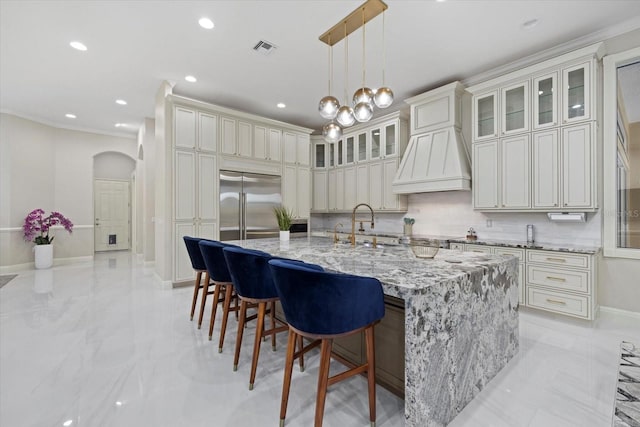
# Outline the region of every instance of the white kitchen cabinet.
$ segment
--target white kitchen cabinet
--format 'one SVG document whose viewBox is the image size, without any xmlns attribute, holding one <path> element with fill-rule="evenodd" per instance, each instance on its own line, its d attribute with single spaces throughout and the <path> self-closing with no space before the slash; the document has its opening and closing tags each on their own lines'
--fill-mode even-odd
<svg viewBox="0 0 640 427">
<path fill-rule="evenodd" d="M 563 128 L 562 133 L 561 149 L 562 155 L 562 206 L 565 208 L 594 208 L 593 200 L 595 199 L 594 190 L 596 186 L 594 182 L 595 168 L 594 156 L 591 138 L 592 135 L 591 124 L 586 124 Z"/>
<path fill-rule="evenodd" d="M 529 208 L 531 204 L 529 191 L 530 183 L 529 134 L 519 135 L 520 136 L 500 140 L 500 153 L 501 171 L 500 175 L 501 187 L 501 207 L 509 209 L 520 209 Z"/>
<path fill-rule="evenodd" d="M 538 132 L 533 133 L 532 150 L 532 176 L 533 208 L 546 208 L 553 209 L 559 207 L 559 178 L 559 153 L 558 129 Z"/>
<path fill-rule="evenodd" d="M 498 95 L 497 91 L 491 91 L 491 92 L 478 95 L 473 97 L 473 139 L 475 141 L 481 141 L 496 138 L 498 135 L 498 100 Z"/>
<path fill-rule="evenodd" d="M 365 164 L 360 164 L 355 167 L 356 171 L 356 204 L 365 203 L 369 204 L 370 198 L 370 190 L 369 165 Z"/>
<path fill-rule="evenodd" d="M 314 169 L 325 169 L 328 165 L 327 156 L 328 158 L 327 147 L 327 142 L 315 142 L 312 144 L 313 160 L 312 164 Z"/>
<path fill-rule="evenodd" d="M 337 209 L 337 169 L 330 169 L 327 173 L 327 208 L 329 212 L 336 211 Z"/>
<path fill-rule="evenodd" d="M 242 121 L 238 121 L 238 130 L 237 153 L 238 155 L 246 157 L 252 157 L 253 139 L 253 133 L 252 124 Z"/>
<path fill-rule="evenodd" d="M 592 83 L 590 74 L 591 66 L 591 62 L 587 62 L 562 69 L 562 98 L 563 124 L 568 124 L 591 119 L 591 111 L 592 107 L 591 94 L 591 89 Z"/>
<path fill-rule="evenodd" d="M 174 108 L 174 146 L 180 148 L 189 148 L 193 149 L 196 148 L 196 112 L 190 109 L 179 107 Z"/>
<path fill-rule="evenodd" d="M 273 161 L 280 162 L 282 157 L 281 155 L 282 145 L 281 141 L 282 139 L 282 131 L 277 129 L 269 129 L 269 160 Z"/>
<path fill-rule="evenodd" d="M 392 189 L 392 185 L 397 169 L 399 162 L 398 158 L 394 158 L 379 162 L 374 162 L 369 164 L 369 177 L 370 181 L 369 188 L 369 199 L 371 207 L 376 211 L 402 211 L 407 209 L 407 196 L 395 194 Z"/>
<path fill-rule="evenodd" d="M 498 194 L 499 182 L 499 173 L 498 140 L 491 141 L 473 144 L 473 203 L 475 209 L 497 209 L 499 206 Z"/>
<path fill-rule="evenodd" d="M 265 126 L 254 125 L 254 135 L 253 139 L 254 145 L 254 158 L 261 160 L 269 160 L 269 151 L 268 130 Z"/>
<path fill-rule="evenodd" d="M 217 115 L 215 115 L 199 112 L 198 115 L 199 129 L 198 140 L 198 146 L 202 151 L 217 152 L 218 130 L 217 124 L 218 120 Z"/>
<path fill-rule="evenodd" d="M 312 174 L 313 181 L 312 186 L 312 198 L 313 196 L 312 209 L 313 212 L 328 212 L 328 170 L 314 170 Z"/>
<path fill-rule="evenodd" d="M 335 187 L 335 210 L 345 210 L 349 208 L 345 204 L 345 168 L 336 169 Z"/>
<path fill-rule="evenodd" d="M 216 227 L 216 222 L 192 222 L 176 223 L 174 230 L 174 250 L 173 281 L 177 282 L 184 281 L 192 281 L 194 276 L 194 271 L 184 241 L 184 236 L 199 237 L 209 239 L 215 239 Z"/>
<path fill-rule="evenodd" d="M 343 138 L 345 142 L 343 147 L 344 151 L 343 157 L 345 161 L 345 165 L 351 165 L 355 163 L 355 141 L 356 135 L 348 135 Z"/>
<path fill-rule="evenodd" d="M 349 210 L 356 206 L 358 204 L 357 183 L 356 166 L 352 166 L 350 167 L 344 168 L 344 203 L 343 208 Z"/>
<path fill-rule="evenodd" d="M 309 135 L 298 134 L 291 132 L 283 132 L 283 157 L 285 163 L 296 164 L 307 166 L 309 166 L 310 140 Z"/>
<path fill-rule="evenodd" d="M 236 131 L 237 125 L 237 121 L 234 119 L 226 117 L 220 117 L 221 135 L 221 144 L 220 151 L 224 154 L 237 155 L 237 135 Z"/>
<path fill-rule="evenodd" d="M 367 132 L 361 132 L 357 134 L 356 141 L 356 162 L 360 163 L 368 160 L 367 155 Z"/>
<path fill-rule="evenodd" d="M 553 72 L 533 79 L 533 86 L 532 91 L 533 101 L 533 130 L 538 130 L 559 125 L 558 124 L 558 72 Z"/>
<path fill-rule="evenodd" d="M 369 130 L 369 144 L 368 157 L 370 160 L 383 159 L 390 157 L 398 157 L 401 147 L 399 143 L 399 120 L 395 120 L 390 122 L 381 124 L 370 129 Z"/>
<path fill-rule="evenodd" d="M 176 150 L 174 157 L 174 168 L 175 172 L 174 179 L 174 219 L 177 221 L 195 221 L 196 217 L 196 153 L 193 151 L 186 151 Z"/>
<path fill-rule="evenodd" d="M 308 218 L 310 210 L 311 191 L 310 170 L 306 167 L 301 167 L 294 165 L 285 165 L 283 170 L 282 197 L 282 203 L 286 208 L 291 210 L 295 219 L 299 219 Z"/>
<path fill-rule="evenodd" d="M 501 113 L 501 135 L 505 136 L 529 131 L 529 117 L 530 113 L 529 104 L 529 83 L 526 81 L 503 87 L 501 90 L 501 102 L 498 108 Z"/>
<path fill-rule="evenodd" d="M 198 167 L 196 174 L 198 181 L 198 196 L 197 200 L 198 210 L 198 219 L 211 221 L 216 219 L 216 215 L 218 199 L 216 189 L 216 184 L 218 180 L 216 165 L 216 156 L 202 153 L 197 155 Z"/>
<path fill-rule="evenodd" d="M 598 209 L 597 176 L 597 123 L 596 104 L 597 61 L 603 52 L 603 45 L 599 43 L 550 59 L 467 88 L 473 96 L 472 113 L 473 142 L 474 210 L 500 210 L 516 212 L 538 211 L 543 212 L 556 211 L 594 211 Z M 517 142 L 506 147 L 507 136 L 516 138 L 516 134 L 528 135 L 530 150 L 519 149 Z M 495 126 L 500 129 L 498 153 L 499 171 L 494 171 L 496 158 L 492 158 L 492 146 L 479 144 L 492 144 L 496 139 Z M 497 197 L 489 186 L 493 183 L 499 186 Z M 496 94 L 500 94 L 500 99 L 496 101 Z"/>
</svg>

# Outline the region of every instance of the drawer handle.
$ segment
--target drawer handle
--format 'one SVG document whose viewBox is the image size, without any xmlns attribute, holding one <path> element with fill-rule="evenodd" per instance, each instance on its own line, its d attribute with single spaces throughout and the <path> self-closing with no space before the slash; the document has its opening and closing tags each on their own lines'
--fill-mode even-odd
<svg viewBox="0 0 640 427">
<path fill-rule="evenodd" d="M 553 258 L 547 257 L 546 259 L 547 261 L 558 262 L 564 262 L 562 263 L 566 262 L 566 260 L 561 258 Z"/>
<path fill-rule="evenodd" d="M 481 253 L 485 253 L 485 251 L 477 250 L 471 250 L 471 252 Z"/>
<path fill-rule="evenodd" d="M 559 305 L 566 305 L 566 302 L 552 299 L 547 298 L 546 301 L 549 303 Z"/>
<path fill-rule="evenodd" d="M 546 279 L 556 281 L 562 282 L 566 282 L 566 279 L 562 278 L 555 277 L 551 276 L 546 276 Z"/>
</svg>

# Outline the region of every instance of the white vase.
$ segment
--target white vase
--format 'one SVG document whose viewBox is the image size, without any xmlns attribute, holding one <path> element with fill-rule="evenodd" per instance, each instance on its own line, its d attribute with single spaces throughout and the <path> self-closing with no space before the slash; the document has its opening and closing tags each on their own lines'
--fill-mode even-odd
<svg viewBox="0 0 640 427">
<path fill-rule="evenodd" d="M 53 248 L 52 244 L 47 244 L 45 245 L 35 245 L 34 249 L 35 257 L 35 269 L 43 269 L 50 268 L 53 263 Z"/>
<path fill-rule="evenodd" d="M 290 231 L 288 230 L 280 230 L 280 241 L 287 242 L 285 241 L 289 241 L 290 237 Z"/>
</svg>

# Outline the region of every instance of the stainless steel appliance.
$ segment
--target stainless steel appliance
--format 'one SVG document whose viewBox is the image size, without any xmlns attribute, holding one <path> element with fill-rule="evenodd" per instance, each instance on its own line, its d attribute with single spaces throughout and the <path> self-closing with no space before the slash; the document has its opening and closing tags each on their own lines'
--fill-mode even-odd
<svg viewBox="0 0 640 427">
<path fill-rule="evenodd" d="M 221 241 L 277 237 L 279 232 L 273 208 L 280 205 L 282 201 L 281 194 L 281 178 L 276 176 L 226 171 L 220 171 L 220 237 Z"/>
</svg>

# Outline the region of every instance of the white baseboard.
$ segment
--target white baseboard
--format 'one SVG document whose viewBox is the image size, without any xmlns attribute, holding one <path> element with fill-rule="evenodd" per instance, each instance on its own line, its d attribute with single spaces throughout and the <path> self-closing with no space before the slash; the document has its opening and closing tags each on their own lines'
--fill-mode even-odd
<svg viewBox="0 0 640 427">
<path fill-rule="evenodd" d="M 611 313 L 616 314 L 632 317 L 640 319 L 640 312 L 637 312 L 626 310 L 611 307 L 601 306 L 599 308 L 601 312 Z"/>
<path fill-rule="evenodd" d="M 162 280 L 160 276 L 159 276 L 157 272 L 154 272 L 154 278 L 159 282 L 161 289 L 164 289 L 169 290 L 173 288 L 173 285 L 171 280 Z"/>
<path fill-rule="evenodd" d="M 35 262 L 26 263 L 4 266 L 0 266 L 0 274 L 9 274 L 18 272 L 22 272 L 31 270 L 35 270 Z M 92 254 L 88 256 L 75 257 L 63 258 L 53 258 L 53 267 L 57 266 L 88 262 L 93 261 L 94 257 Z"/>
<path fill-rule="evenodd" d="M 155 266 L 155 261 L 144 261 L 143 264 L 146 267 L 151 267 Z"/>
<path fill-rule="evenodd" d="M 172 284 L 172 288 L 192 287 L 194 286 L 194 280 L 190 280 L 186 281 L 182 281 L 174 282 Z"/>
</svg>

